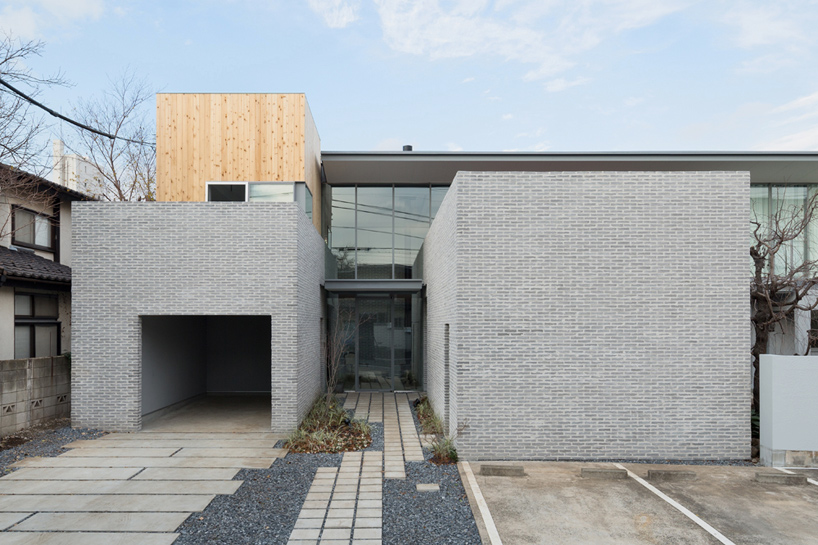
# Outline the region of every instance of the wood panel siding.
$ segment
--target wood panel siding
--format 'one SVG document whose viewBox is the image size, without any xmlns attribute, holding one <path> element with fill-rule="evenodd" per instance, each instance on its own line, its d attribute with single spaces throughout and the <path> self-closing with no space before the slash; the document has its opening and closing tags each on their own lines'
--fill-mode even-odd
<svg viewBox="0 0 818 545">
<path fill-rule="evenodd" d="M 206 201 L 206 181 L 305 181 L 313 194 L 313 222 L 320 231 L 320 141 L 304 94 L 157 94 L 157 201 Z"/>
</svg>

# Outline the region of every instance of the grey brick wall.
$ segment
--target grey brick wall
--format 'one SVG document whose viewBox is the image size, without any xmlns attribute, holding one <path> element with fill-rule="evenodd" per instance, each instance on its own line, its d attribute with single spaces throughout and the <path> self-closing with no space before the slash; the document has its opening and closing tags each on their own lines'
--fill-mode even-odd
<svg viewBox="0 0 818 545">
<path fill-rule="evenodd" d="M 316 230 L 304 228 L 308 221 L 293 203 L 80 203 L 73 205 L 73 336 L 72 417 L 74 425 L 129 431 L 141 428 L 141 315 L 271 315 L 272 431 L 287 431 L 295 427 L 314 397 L 316 382 L 321 378 L 318 334 L 301 334 L 300 324 L 311 323 L 320 312 L 320 284 L 323 279 L 323 243 Z M 305 265 L 312 271 L 300 281 L 297 276 Z"/>
<path fill-rule="evenodd" d="M 456 197 L 441 208 L 424 244 L 424 268 L 427 284 L 427 357 L 433 402 L 439 411 L 442 393 L 437 382 L 441 365 L 440 341 L 444 323 L 451 323 L 451 363 L 456 378 L 450 385 L 457 422 L 470 424 L 457 442 L 461 455 L 474 459 L 530 459 L 616 457 L 689 459 L 747 457 L 749 453 L 749 337 L 747 299 L 747 219 L 749 211 L 749 173 L 726 172 L 630 172 L 496 173 L 459 173 L 453 187 Z"/>
</svg>

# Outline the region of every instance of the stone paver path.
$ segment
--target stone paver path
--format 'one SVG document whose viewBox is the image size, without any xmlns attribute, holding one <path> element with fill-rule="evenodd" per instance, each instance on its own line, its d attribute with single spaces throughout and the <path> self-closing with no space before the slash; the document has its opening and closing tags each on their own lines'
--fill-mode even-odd
<svg viewBox="0 0 818 545">
<path fill-rule="evenodd" d="M 405 461 L 423 461 L 423 454 L 408 402 L 417 398 L 417 394 L 393 393 L 352 393 L 348 394 L 343 408 L 354 411 L 355 418 L 366 419 L 370 422 L 384 422 L 384 451 L 349 452 L 344 454 L 340 468 L 328 467 L 318 469 L 287 545 L 381 545 L 383 479 L 405 479 Z"/>
<path fill-rule="evenodd" d="M 76 441 L 65 446 L 72 449 L 54 458 L 27 458 L 15 464 L 20 469 L 0 479 L 0 544 L 21 545 L 97 545 L 162 545 L 172 543 L 177 537 L 175 530 L 194 512 L 202 511 L 218 494 L 233 494 L 243 482 L 232 480 L 241 468 L 269 468 L 276 458 L 286 455 L 286 450 L 272 448 L 280 436 L 269 433 L 140 432 L 131 434 L 111 434 L 98 439 Z"/>
</svg>

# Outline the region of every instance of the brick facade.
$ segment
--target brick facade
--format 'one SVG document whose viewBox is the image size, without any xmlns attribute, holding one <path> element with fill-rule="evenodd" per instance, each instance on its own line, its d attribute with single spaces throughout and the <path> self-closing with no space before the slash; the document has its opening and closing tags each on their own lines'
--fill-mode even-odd
<svg viewBox="0 0 818 545">
<path fill-rule="evenodd" d="M 535 459 L 612 457 L 693 459 L 712 458 L 746 458 L 749 454 L 750 366 L 746 284 L 749 262 L 746 254 L 750 175 L 736 172 L 636 172 L 494 173 L 459 172 L 428 234 L 422 251 L 427 295 L 426 353 L 430 396 L 438 413 L 446 406 L 441 382 L 445 323 L 450 325 L 449 425 L 470 424 L 457 441 L 460 453 L 467 459 Z"/>
<path fill-rule="evenodd" d="M 295 203 L 74 203 L 73 326 L 72 425 L 127 431 L 141 428 L 141 315 L 271 315 L 272 431 L 285 432 L 294 428 L 316 397 L 323 381 L 320 352 L 321 290 L 324 246 L 322 239 Z"/>
</svg>

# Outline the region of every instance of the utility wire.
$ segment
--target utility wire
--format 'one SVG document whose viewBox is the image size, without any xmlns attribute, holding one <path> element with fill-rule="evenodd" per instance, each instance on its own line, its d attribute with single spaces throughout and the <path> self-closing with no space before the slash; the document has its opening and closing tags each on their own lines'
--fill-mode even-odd
<svg viewBox="0 0 818 545">
<path fill-rule="evenodd" d="M 53 110 L 17 89 L 2 79 L 0 77 L 0 84 L 7 88 L 17 95 L 53 116 L 69 123 L 83 130 L 111 139 L 116 139 L 140 145 L 145 145 L 155 147 L 155 143 L 134 140 L 106 133 L 93 128 L 89 126 L 73 120 Z"/>
</svg>

